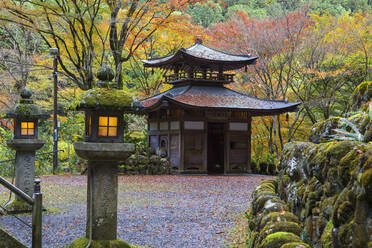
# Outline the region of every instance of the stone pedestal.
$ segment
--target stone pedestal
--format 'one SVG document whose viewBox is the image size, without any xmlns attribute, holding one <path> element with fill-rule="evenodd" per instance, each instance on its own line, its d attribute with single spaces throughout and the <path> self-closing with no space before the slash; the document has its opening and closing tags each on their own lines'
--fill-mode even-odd
<svg viewBox="0 0 372 248">
<path fill-rule="evenodd" d="M 96 241 L 99 240 L 117 240 L 117 209 L 118 187 L 118 178 L 117 171 L 119 162 L 124 160 L 134 152 L 135 148 L 134 144 L 114 143 L 101 143 L 77 142 L 73 145 L 78 156 L 88 160 L 88 179 L 87 202 L 87 213 L 86 238 L 90 239 L 90 230 L 92 231 L 91 238 Z M 92 227 L 90 229 L 90 223 L 92 223 Z"/>
<path fill-rule="evenodd" d="M 92 218 L 92 240 L 116 240 L 117 236 L 117 206 L 118 186 L 117 163 L 112 161 L 99 162 L 95 161 L 89 161 L 88 166 L 87 214 L 87 238 L 89 238 L 89 226 L 91 216 Z M 91 198 L 92 196 L 92 205 L 90 206 Z"/>
<path fill-rule="evenodd" d="M 45 143 L 45 141 L 36 139 L 15 139 L 7 142 L 7 145 L 16 151 L 15 172 L 16 186 L 23 191 L 32 198 L 34 184 L 35 166 L 35 154 L 36 150 L 40 149 Z M 16 197 L 16 200 L 23 202 L 22 198 Z"/>
</svg>

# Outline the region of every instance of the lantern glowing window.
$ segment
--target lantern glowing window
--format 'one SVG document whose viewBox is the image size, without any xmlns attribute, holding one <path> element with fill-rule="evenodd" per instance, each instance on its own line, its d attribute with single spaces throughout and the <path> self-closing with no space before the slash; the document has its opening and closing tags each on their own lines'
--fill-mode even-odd
<svg viewBox="0 0 372 248">
<path fill-rule="evenodd" d="M 31 136 L 35 135 L 35 126 L 34 122 L 21 122 L 21 135 L 24 136 Z"/>
<path fill-rule="evenodd" d="M 99 116 L 99 122 L 98 135 L 101 136 L 108 136 L 113 137 L 117 136 L 118 122 L 118 117 L 106 116 Z"/>
</svg>

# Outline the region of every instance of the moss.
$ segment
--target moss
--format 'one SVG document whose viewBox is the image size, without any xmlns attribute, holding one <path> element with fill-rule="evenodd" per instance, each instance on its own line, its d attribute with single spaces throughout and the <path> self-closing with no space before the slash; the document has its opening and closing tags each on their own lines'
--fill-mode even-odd
<svg viewBox="0 0 372 248">
<path fill-rule="evenodd" d="M 287 186 L 290 182 L 291 180 L 289 176 L 285 174 L 279 177 L 279 190 L 284 190 L 285 186 L 286 188 Z"/>
<path fill-rule="evenodd" d="M 256 240 L 258 236 L 258 233 L 256 232 L 249 232 L 246 240 L 246 247 L 249 248 L 254 248 L 255 246 Z"/>
<path fill-rule="evenodd" d="M 94 108 L 98 107 L 103 108 L 108 108 L 120 110 L 130 107 L 133 100 L 131 96 L 126 92 L 122 90 L 112 89 L 98 88 L 89 90 L 86 94 L 83 94 L 82 99 L 80 103 L 80 107 L 87 108 Z"/>
<path fill-rule="evenodd" d="M 328 179 L 327 176 L 328 170 L 332 167 L 337 167 L 341 159 L 355 147 L 360 143 L 352 141 L 343 141 L 341 142 L 331 142 L 318 145 L 316 154 L 309 163 L 309 167 L 311 170 L 311 174 L 317 178 L 320 182 L 324 183 Z"/>
<path fill-rule="evenodd" d="M 372 241 L 368 243 L 368 248 L 372 248 Z"/>
<path fill-rule="evenodd" d="M 329 221 L 326 226 L 321 236 L 321 243 L 323 248 L 331 248 L 333 247 L 332 238 L 332 230 L 334 226 L 332 221 Z"/>
<path fill-rule="evenodd" d="M 335 205 L 332 217 L 332 221 L 335 227 L 338 227 L 348 222 L 352 219 L 354 215 L 355 201 L 356 201 L 355 196 L 352 190 L 345 188 L 340 194 L 337 199 L 335 203 Z"/>
<path fill-rule="evenodd" d="M 23 201 L 18 200 L 14 200 L 8 204 L 6 208 L 7 208 L 7 211 L 25 211 L 32 210 L 32 206 L 27 203 Z"/>
<path fill-rule="evenodd" d="M 354 222 L 352 221 L 344 225 L 339 228 L 339 233 L 338 231 L 337 237 L 340 243 L 346 245 L 343 247 L 352 247 L 352 235 L 353 235 L 352 231 L 352 227 Z"/>
<path fill-rule="evenodd" d="M 370 119 L 368 114 L 367 116 L 365 116 L 361 124 L 359 129 L 362 134 L 364 135 L 366 131 L 368 126 L 369 126 L 370 122 Z"/>
<path fill-rule="evenodd" d="M 372 81 L 366 81 L 364 82 L 363 82 L 356 87 L 353 93 L 353 97 L 357 95 L 357 94 L 362 95 L 368 94 L 369 98 L 371 98 L 372 96 Z"/>
<path fill-rule="evenodd" d="M 284 232 L 277 232 L 267 236 L 261 243 L 260 246 L 262 248 L 279 248 L 283 245 L 287 243 L 294 242 L 302 242 L 302 241 L 299 236 L 296 235 L 292 233 Z"/>
<path fill-rule="evenodd" d="M 262 182 L 255 188 L 255 191 L 259 191 L 268 190 L 275 192 L 276 192 L 276 185 L 270 181 L 268 180 L 266 180 Z"/>
<path fill-rule="evenodd" d="M 293 213 L 285 211 L 280 211 L 282 212 L 272 212 L 264 216 L 260 222 L 260 227 L 262 228 L 266 225 L 270 223 L 270 224 L 276 222 L 281 222 L 285 221 L 288 222 L 292 222 L 299 223 L 298 217 L 293 214 Z"/>
<path fill-rule="evenodd" d="M 44 215 L 57 214 L 63 213 L 64 212 L 60 209 L 52 207 L 50 207 L 50 206 L 46 208 L 46 212 L 43 213 Z"/>
<path fill-rule="evenodd" d="M 311 248 L 310 245 L 307 244 L 302 242 L 289 242 L 291 243 L 287 243 L 281 246 L 280 248 Z"/>
<path fill-rule="evenodd" d="M 363 141 L 367 143 L 372 141 L 372 125 L 365 133 Z"/>
<path fill-rule="evenodd" d="M 333 145 L 328 146 L 328 147 L 325 152 L 329 155 L 330 159 L 330 163 L 334 165 L 337 165 L 341 158 L 343 157 L 351 150 L 357 145 L 357 142 L 349 141 L 345 141 L 341 142 L 334 142 L 330 143 Z"/>
<path fill-rule="evenodd" d="M 338 196 L 338 194 L 331 197 L 327 197 L 327 198 L 321 200 L 320 203 L 321 215 L 328 220 L 330 219 L 334 210 L 334 206 Z"/>
<path fill-rule="evenodd" d="M 92 241 L 90 248 L 131 248 L 132 246 L 126 242 L 121 240 L 101 240 L 99 241 Z M 72 243 L 67 247 L 69 248 L 84 248 L 88 245 L 89 241 L 87 238 L 82 237 L 77 239 Z"/>
<path fill-rule="evenodd" d="M 371 205 L 372 203 L 372 168 L 370 168 L 363 172 L 361 182 L 366 192 L 367 198 Z"/>
<path fill-rule="evenodd" d="M 298 236 L 302 233 L 302 229 L 299 225 L 298 223 L 292 222 L 274 222 L 276 223 L 271 223 L 265 226 L 260 233 L 259 237 L 260 239 L 260 244 L 263 239 L 264 239 L 269 235 L 278 232 L 285 232 L 292 233 Z"/>
<path fill-rule="evenodd" d="M 365 103 L 369 101 L 372 97 L 372 81 L 367 81 L 363 82 L 356 87 L 353 93 L 353 101 L 352 106 L 353 104 L 353 109 L 355 110 L 359 108 Z"/>
<path fill-rule="evenodd" d="M 276 202 L 280 201 L 279 197 L 273 194 L 260 194 L 258 198 L 252 202 L 252 206 L 253 214 L 261 213 L 264 208 L 266 202 L 270 200 L 274 201 L 272 202 Z"/>
<path fill-rule="evenodd" d="M 319 123 L 314 124 L 309 137 L 309 141 L 315 143 L 319 143 L 328 142 L 330 139 L 329 135 L 335 134 L 333 130 L 333 129 L 337 128 L 340 120 L 340 117 L 333 117 L 326 120 L 318 122 Z"/>
<path fill-rule="evenodd" d="M 343 186 L 345 186 L 350 182 L 351 176 L 353 172 L 357 166 L 359 162 L 359 154 L 357 150 L 357 149 L 353 149 L 344 156 L 340 161 L 338 168 L 337 167 L 338 172 L 338 176 Z M 359 150 L 363 150 L 363 148 L 360 148 Z"/>
<path fill-rule="evenodd" d="M 264 207 L 264 214 L 266 214 L 272 212 L 288 211 L 288 208 L 284 201 L 283 201 L 279 199 L 272 199 L 267 201 L 266 200 Z"/>
<path fill-rule="evenodd" d="M 359 159 L 363 162 L 361 164 L 361 168 L 365 171 L 371 168 L 372 168 L 372 143 L 368 144 L 368 150 L 361 155 L 363 156 Z"/>
<path fill-rule="evenodd" d="M 39 106 L 35 104 L 17 104 L 13 110 L 8 112 L 7 115 L 7 116 L 12 118 L 13 117 L 15 116 L 20 117 L 24 117 L 28 118 L 32 117 L 43 118 L 47 118 L 50 116 L 46 114 L 46 111 Z"/>
</svg>

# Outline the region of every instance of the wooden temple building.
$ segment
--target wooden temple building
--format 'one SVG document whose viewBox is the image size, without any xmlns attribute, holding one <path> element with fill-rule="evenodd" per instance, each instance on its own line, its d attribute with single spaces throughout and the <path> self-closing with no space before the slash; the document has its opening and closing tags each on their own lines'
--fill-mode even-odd
<svg viewBox="0 0 372 248">
<path fill-rule="evenodd" d="M 140 104 L 148 118 L 148 145 L 158 151 L 162 151 L 162 156 L 167 157 L 170 162 L 172 169 L 182 173 L 239 173 L 250 172 L 251 152 L 251 123 L 252 117 L 278 115 L 286 112 L 295 111 L 299 103 L 289 103 L 284 101 L 266 100 L 257 98 L 228 89 L 224 86 L 234 81 L 234 74 L 225 73 L 242 68 L 255 63 L 258 57 L 246 55 L 233 55 L 206 47 L 199 39 L 194 45 L 186 49 L 182 48 L 172 55 L 155 59 L 149 59 L 143 61 L 145 67 L 161 68 L 167 71 L 174 71 L 173 75 L 164 75 L 164 83 L 170 84 L 174 87 L 160 94 L 141 100 Z"/>
</svg>

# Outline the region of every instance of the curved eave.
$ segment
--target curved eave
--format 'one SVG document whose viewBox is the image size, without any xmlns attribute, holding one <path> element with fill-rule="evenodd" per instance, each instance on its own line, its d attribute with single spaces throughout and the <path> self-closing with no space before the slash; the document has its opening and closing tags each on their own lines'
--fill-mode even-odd
<svg viewBox="0 0 372 248">
<path fill-rule="evenodd" d="M 215 110 L 218 109 L 226 110 L 231 111 L 246 111 L 251 113 L 251 116 L 270 116 L 284 113 L 289 112 L 295 112 L 301 103 L 288 103 L 288 106 L 281 108 L 266 109 L 256 108 L 250 108 L 228 107 L 218 107 L 202 106 L 198 106 L 185 103 L 176 100 L 165 95 L 163 95 L 163 96 L 159 98 L 157 102 L 148 107 L 143 107 L 142 111 L 147 112 L 151 112 L 161 107 L 163 101 L 166 100 L 174 104 L 184 108 L 205 109 Z"/>
<path fill-rule="evenodd" d="M 213 64 L 225 66 L 224 70 L 228 70 L 239 69 L 246 65 L 255 64 L 258 57 L 256 56 L 241 56 L 233 55 L 231 56 L 241 57 L 244 59 L 233 61 L 219 60 L 197 57 L 189 54 L 183 49 L 177 51 L 174 55 L 166 56 L 161 58 L 149 60 L 142 60 L 144 67 L 154 67 L 160 68 L 164 67 L 165 68 L 170 67 L 174 64 L 179 63 L 184 63 L 186 58 L 187 59 L 192 61 L 196 61 L 201 64 L 208 64 L 209 66 L 213 66 Z"/>
</svg>

